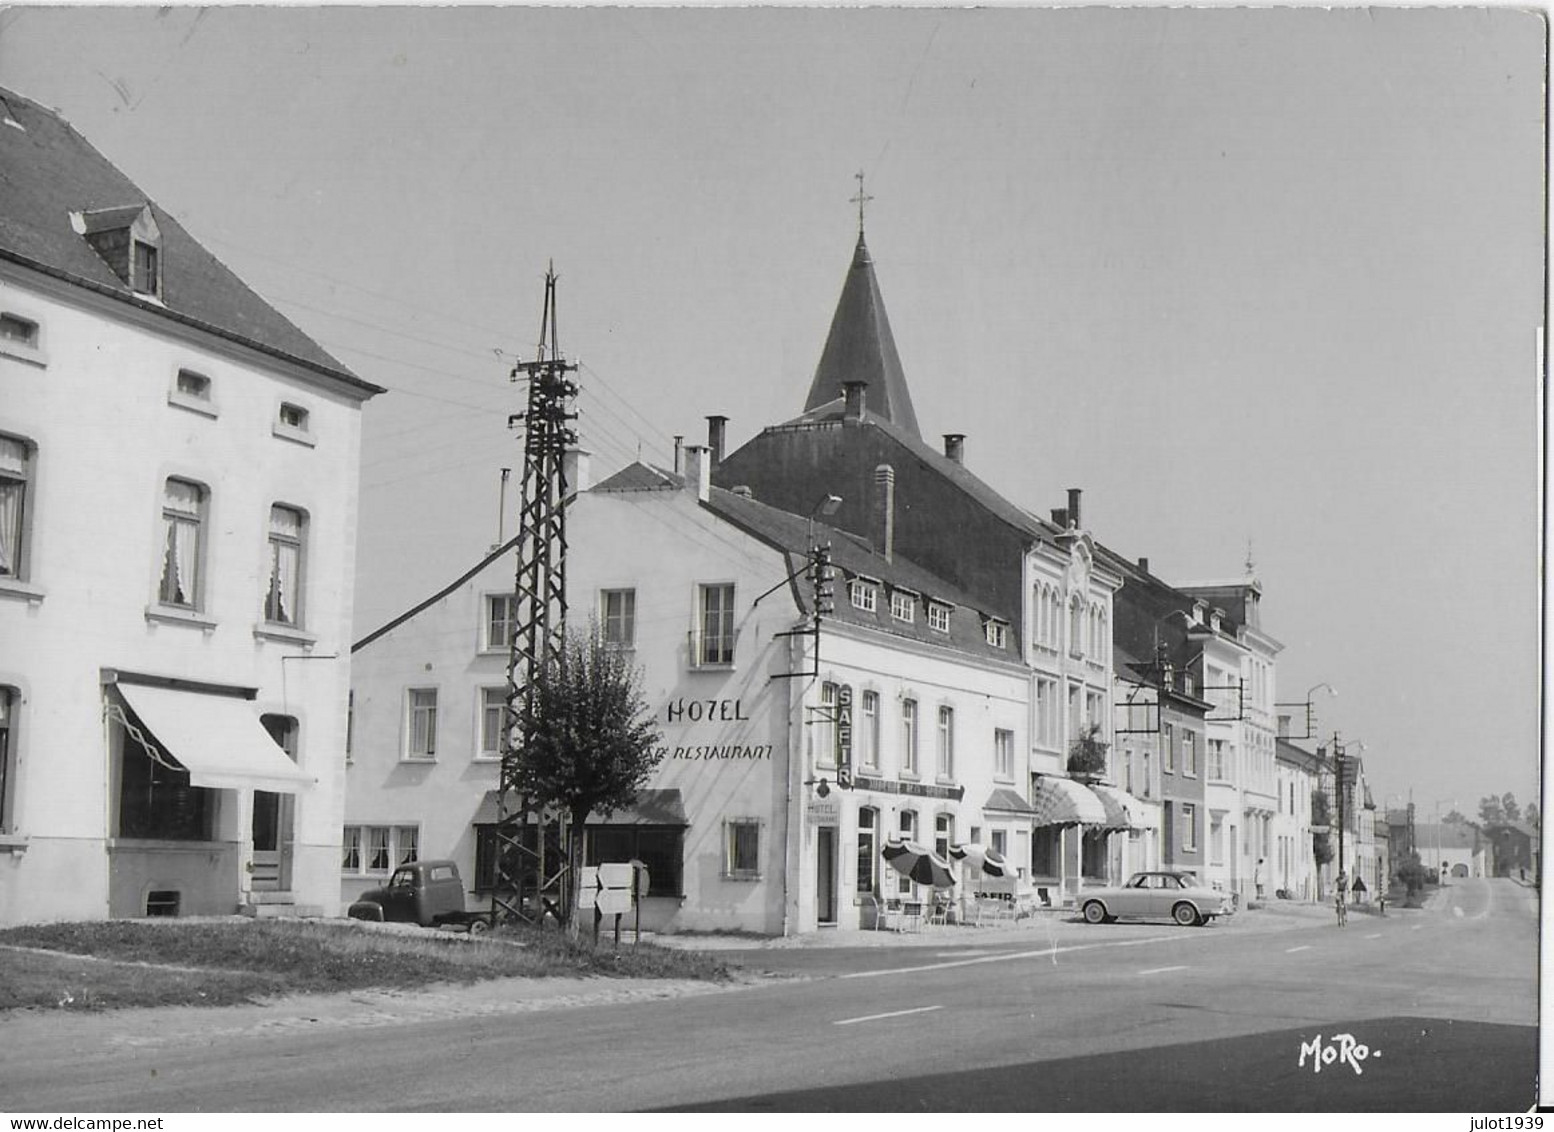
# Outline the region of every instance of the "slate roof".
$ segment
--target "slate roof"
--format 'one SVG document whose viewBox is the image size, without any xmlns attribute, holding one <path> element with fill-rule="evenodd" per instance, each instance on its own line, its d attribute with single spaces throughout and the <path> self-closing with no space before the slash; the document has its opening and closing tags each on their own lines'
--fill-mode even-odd
<svg viewBox="0 0 1554 1132">
<path fill-rule="evenodd" d="M 590 490 L 597 492 L 617 492 L 668 489 L 679 489 L 683 484 L 683 477 L 662 469 L 638 461 L 630 464 L 593 486 Z"/>
<path fill-rule="evenodd" d="M 853 534 L 816 521 L 812 536 L 821 544 L 829 542 L 836 571 L 833 620 L 868 626 L 881 632 L 963 652 L 1018 663 L 1020 658 L 1013 646 L 1014 634 L 1007 634 L 1009 647 L 999 649 L 987 643 L 984 626 L 986 617 L 1008 622 L 1007 613 L 981 608 L 977 599 L 898 554 L 889 561 L 873 551 L 871 543 Z M 811 531 L 809 519 L 714 486 L 705 505 L 713 513 L 789 556 L 790 570 L 801 570 L 810 545 Z M 848 597 L 847 582 L 858 576 L 882 582 L 873 613 L 855 607 Z M 893 618 L 890 606 L 890 589 L 893 585 L 917 594 L 914 620 L 909 623 Z M 927 623 L 926 601 L 935 600 L 952 605 L 949 633 L 934 631 Z M 810 610 L 811 587 L 801 578 L 792 588 L 803 611 Z"/>
<path fill-rule="evenodd" d="M 865 404 L 871 411 L 895 423 L 915 438 L 921 435 L 869 252 L 861 232 L 824 348 L 805 403 L 807 411 L 836 400 L 845 381 L 866 381 Z"/>
<path fill-rule="evenodd" d="M 55 112 L 1 87 L 5 116 L 18 125 L 0 124 L 0 257 L 176 321 L 190 325 L 346 381 L 368 395 L 385 390 L 359 378 L 250 289 Z M 91 219 L 97 225 L 137 213 L 148 205 L 161 234 L 161 303 L 134 293 L 71 225 L 71 212 L 112 210 Z"/>
</svg>

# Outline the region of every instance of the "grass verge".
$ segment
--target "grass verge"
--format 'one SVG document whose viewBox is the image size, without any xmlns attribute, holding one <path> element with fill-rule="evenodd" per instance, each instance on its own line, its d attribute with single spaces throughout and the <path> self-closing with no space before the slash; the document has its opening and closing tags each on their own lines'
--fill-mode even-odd
<svg viewBox="0 0 1554 1132">
<path fill-rule="evenodd" d="M 234 919 L 218 921 L 118 921 L 20 926 L 0 931 L 0 1009 L 98 1010 L 161 1005 L 231 1005 L 284 995 L 375 989 L 415 989 L 439 983 L 471 983 L 494 978 L 596 976 L 723 981 L 730 976 L 726 965 L 707 955 L 643 945 L 616 951 L 552 931 L 505 929 L 479 940 L 449 933 L 389 933 L 351 922 Z"/>
</svg>

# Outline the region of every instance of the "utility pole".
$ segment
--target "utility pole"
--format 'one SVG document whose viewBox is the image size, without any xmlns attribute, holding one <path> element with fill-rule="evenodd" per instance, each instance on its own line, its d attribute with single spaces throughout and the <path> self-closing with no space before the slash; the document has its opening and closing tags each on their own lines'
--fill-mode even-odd
<svg viewBox="0 0 1554 1132">
<path fill-rule="evenodd" d="M 517 782 L 525 740 L 523 720 L 534 702 L 536 684 L 559 654 L 563 643 L 567 605 L 565 589 L 566 542 L 564 501 L 567 493 L 563 454 L 576 443 L 572 405 L 578 389 L 568 375 L 578 367 L 562 358 L 557 340 L 555 272 L 552 265 L 547 271 L 537 360 L 515 364 L 511 380 L 528 380 L 526 411 L 509 417 L 509 427 L 522 426 L 525 437 L 514 589 L 499 779 L 496 868 L 492 913 L 495 919 L 521 918 L 539 924 L 547 908 L 545 892 L 566 874 L 564 859 L 551 871 L 546 845 L 555 831 L 559 851 L 564 819 L 558 815 L 552 821 L 540 801 L 522 793 Z M 532 913 L 524 909 L 525 883 L 532 869 L 537 885 Z M 560 920 L 564 909 L 550 907 Z M 531 827 L 535 844 L 527 844 Z"/>
</svg>

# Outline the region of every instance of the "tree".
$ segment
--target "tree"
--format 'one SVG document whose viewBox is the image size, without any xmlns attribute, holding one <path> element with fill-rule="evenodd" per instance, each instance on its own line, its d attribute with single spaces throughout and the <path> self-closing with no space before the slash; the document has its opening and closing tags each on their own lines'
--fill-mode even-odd
<svg viewBox="0 0 1554 1132">
<path fill-rule="evenodd" d="M 1432 872 L 1423 865 L 1417 853 L 1409 853 L 1396 870 L 1396 876 L 1406 887 L 1408 898 L 1412 902 L 1423 889 Z"/>
<path fill-rule="evenodd" d="M 1501 808 L 1507 821 L 1514 822 L 1520 820 L 1521 812 L 1512 792 L 1506 792 L 1501 799 Z"/>
<path fill-rule="evenodd" d="M 1099 779 L 1105 775 L 1108 763 L 1107 756 L 1109 744 L 1100 738 L 1101 728 L 1099 724 L 1092 724 L 1072 743 L 1067 766 L 1069 774 L 1077 778 Z"/>
<path fill-rule="evenodd" d="M 1496 824 L 1502 822 L 1505 816 L 1501 799 L 1493 795 L 1482 797 L 1479 804 L 1479 811 L 1481 823 L 1485 825 Z"/>
<path fill-rule="evenodd" d="M 1454 809 L 1442 818 L 1443 823 L 1464 825 L 1469 823 L 1469 819 L 1458 810 Z"/>
<path fill-rule="evenodd" d="M 1528 803 L 1524 812 L 1524 821 L 1534 829 L 1541 829 L 1541 819 L 1539 809 L 1537 803 Z"/>
<path fill-rule="evenodd" d="M 661 738 L 641 693 L 641 672 L 629 663 L 627 653 L 606 647 L 593 626 L 587 633 L 568 631 L 558 657 L 541 673 L 522 719 L 523 745 L 518 752 L 514 786 L 537 803 L 563 809 L 570 818 L 567 849 L 569 869 L 564 883 L 561 919 L 569 923 L 575 903 L 575 881 L 582 864 L 584 826 L 590 814 L 605 816 L 632 805 L 662 757 Z"/>
</svg>

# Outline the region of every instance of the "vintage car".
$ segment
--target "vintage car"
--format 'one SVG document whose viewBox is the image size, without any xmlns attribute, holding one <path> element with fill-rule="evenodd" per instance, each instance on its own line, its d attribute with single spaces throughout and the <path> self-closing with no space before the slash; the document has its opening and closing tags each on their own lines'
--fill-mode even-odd
<svg viewBox="0 0 1554 1132">
<path fill-rule="evenodd" d="M 1085 919 L 1092 924 L 1114 921 L 1120 917 L 1170 919 L 1184 926 L 1200 925 L 1217 916 L 1228 916 L 1234 913 L 1234 898 L 1232 894 L 1203 886 L 1191 874 L 1169 871 L 1135 873 L 1125 885 L 1081 891 L 1079 899 L 1080 909 Z"/>
<path fill-rule="evenodd" d="M 479 933 L 489 929 L 491 919 L 487 912 L 467 912 L 465 908 L 465 890 L 456 863 L 450 860 L 430 859 L 410 862 L 396 869 L 387 885 L 366 892 L 348 908 L 348 916 L 356 919 L 420 924 L 426 927 L 456 927 Z"/>
</svg>

